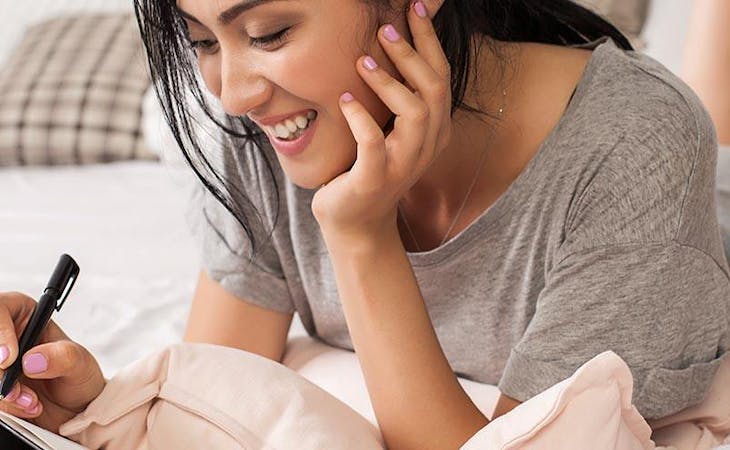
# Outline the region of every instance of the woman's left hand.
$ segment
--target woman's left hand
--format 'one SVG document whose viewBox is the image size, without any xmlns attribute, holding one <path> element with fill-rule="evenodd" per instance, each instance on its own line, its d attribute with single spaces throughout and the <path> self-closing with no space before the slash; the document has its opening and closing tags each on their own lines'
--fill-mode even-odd
<svg viewBox="0 0 730 450">
<path fill-rule="evenodd" d="M 388 41 L 387 25 L 378 30 L 378 38 L 386 53 L 403 76 L 406 83 L 414 88 L 415 92 L 379 67 L 369 70 L 364 67 L 365 55 L 357 60 L 357 70 L 364 80 L 395 115 L 393 131 L 386 136 L 376 121 L 357 99 L 347 102 L 340 98 L 340 106 L 357 143 L 357 158 L 351 169 L 337 177 L 317 191 L 312 202 L 312 211 L 325 235 L 333 233 L 348 240 L 376 236 L 383 232 L 397 230 L 397 203 L 423 174 L 450 140 L 451 128 L 451 103 L 450 68 L 429 16 L 419 17 L 412 6 L 406 16 L 413 38 L 415 49 L 401 36 L 394 42 Z M 436 11 L 442 0 L 426 0 L 428 11 Z"/>
</svg>

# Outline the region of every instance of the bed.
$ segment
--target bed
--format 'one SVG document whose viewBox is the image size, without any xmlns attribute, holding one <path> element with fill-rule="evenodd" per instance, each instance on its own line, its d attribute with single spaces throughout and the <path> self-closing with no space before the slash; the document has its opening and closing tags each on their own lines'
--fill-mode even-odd
<svg viewBox="0 0 730 450">
<path fill-rule="evenodd" d="M 159 116 L 143 118 L 144 140 L 162 159 L 136 159 L 78 165 L 0 167 L 0 290 L 11 290 L 39 296 L 60 253 L 72 254 L 81 267 L 80 277 L 69 300 L 54 318 L 71 338 L 85 346 L 97 357 L 106 378 L 112 378 L 122 367 L 181 341 L 200 265 L 196 243 L 192 238 L 184 216 L 186 203 L 194 180 L 190 171 L 174 157 L 175 149 L 162 134 Z M 346 403 L 373 424 L 377 424 L 356 356 L 351 352 L 330 348 L 308 337 L 296 315 L 290 331 L 285 364 Z M 465 389 L 485 415 L 490 417 L 498 394 L 496 387 L 460 380 Z M 101 2 L 87 1 L 76 6 L 128 12 L 128 2 Z M 726 165 L 730 174 L 730 149 L 726 149 Z M 58 2 L 45 13 L 50 14 L 64 2 Z M 153 99 L 148 89 L 144 101 Z M 5 55 L 0 48 L 0 62 Z"/>
</svg>

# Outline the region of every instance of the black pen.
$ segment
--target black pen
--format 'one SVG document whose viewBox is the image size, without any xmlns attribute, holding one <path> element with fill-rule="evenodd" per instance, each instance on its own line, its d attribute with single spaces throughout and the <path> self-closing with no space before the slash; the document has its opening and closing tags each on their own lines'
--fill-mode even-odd
<svg viewBox="0 0 730 450">
<path fill-rule="evenodd" d="M 62 254 L 44 291 L 35 307 L 28 323 L 23 331 L 19 340 L 19 349 L 18 356 L 10 367 L 4 372 L 0 385 L 0 400 L 9 394 L 22 371 L 22 358 L 29 349 L 36 345 L 38 338 L 50 319 L 53 309 L 60 310 L 76 280 L 79 273 L 79 266 L 68 254 Z"/>
</svg>

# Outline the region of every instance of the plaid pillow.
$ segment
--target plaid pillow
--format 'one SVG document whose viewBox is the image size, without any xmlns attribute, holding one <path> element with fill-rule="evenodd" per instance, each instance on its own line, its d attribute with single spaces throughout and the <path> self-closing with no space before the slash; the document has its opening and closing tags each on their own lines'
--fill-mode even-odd
<svg viewBox="0 0 730 450">
<path fill-rule="evenodd" d="M 143 95 L 150 83 L 144 55 L 144 49 L 133 14 L 87 14 L 56 18 L 29 28 L 24 38 L 5 66 L 0 69 L 0 165 L 28 165 L 85 164 L 138 158 L 156 159 L 155 155 L 145 148 L 141 123 Z"/>
</svg>

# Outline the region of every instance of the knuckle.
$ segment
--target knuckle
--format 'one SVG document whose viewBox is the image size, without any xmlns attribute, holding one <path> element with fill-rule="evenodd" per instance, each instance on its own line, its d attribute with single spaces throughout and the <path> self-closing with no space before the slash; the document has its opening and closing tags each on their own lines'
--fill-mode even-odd
<svg viewBox="0 0 730 450">
<path fill-rule="evenodd" d="M 68 370 L 81 362 L 81 352 L 78 346 L 70 341 L 64 341 L 58 348 L 56 365 L 56 369 L 64 371 Z"/>
<path fill-rule="evenodd" d="M 384 74 L 383 77 L 382 81 L 382 85 L 387 88 L 394 87 L 398 84 L 398 81 L 396 80 L 391 76 L 387 74 Z"/>
<path fill-rule="evenodd" d="M 433 26 L 428 27 L 420 27 L 417 29 L 412 31 L 414 38 L 418 38 L 424 41 L 428 40 L 439 39 Z"/>
<path fill-rule="evenodd" d="M 446 79 L 449 80 L 451 79 L 451 65 L 447 62 L 449 61 L 444 61 L 440 67 L 439 69 L 439 73 L 443 74 Z"/>
<path fill-rule="evenodd" d="M 19 407 L 14 403 L 10 401 L 4 400 L 0 403 L 0 411 L 13 416 L 18 417 L 19 413 Z"/>
<path fill-rule="evenodd" d="M 380 145 L 383 140 L 382 137 L 379 136 L 375 133 L 370 132 L 363 139 L 362 145 L 366 146 L 367 147 L 376 147 Z"/>
<path fill-rule="evenodd" d="M 443 83 L 438 83 L 431 88 L 431 96 L 436 100 L 440 102 L 445 101 L 448 95 L 450 87 Z"/>
<path fill-rule="evenodd" d="M 13 341 L 17 344 L 16 337 L 14 332 L 15 331 L 8 328 L 2 327 L 0 327 L 0 344 L 10 345 Z"/>
<path fill-rule="evenodd" d="M 365 121 L 367 120 L 369 115 L 368 114 L 365 110 L 359 108 L 355 111 L 354 116 L 357 121 Z"/>
<path fill-rule="evenodd" d="M 451 92 L 451 86 L 444 82 L 445 83 L 437 83 L 433 88 L 433 94 L 436 99 L 441 100 L 446 100 L 446 98 Z"/>
<path fill-rule="evenodd" d="M 406 58 L 412 58 L 418 55 L 415 49 L 410 45 L 405 45 L 403 49 L 401 51 L 403 57 Z"/>
<path fill-rule="evenodd" d="M 415 121 L 419 122 L 420 123 L 425 122 L 429 119 L 430 115 L 430 111 L 428 107 L 424 104 L 420 104 L 415 110 L 413 116 Z"/>
<path fill-rule="evenodd" d="M 381 189 L 380 183 L 359 183 L 354 186 L 354 191 L 356 196 L 361 198 L 366 197 L 371 197 L 380 193 Z"/>
</svg>

